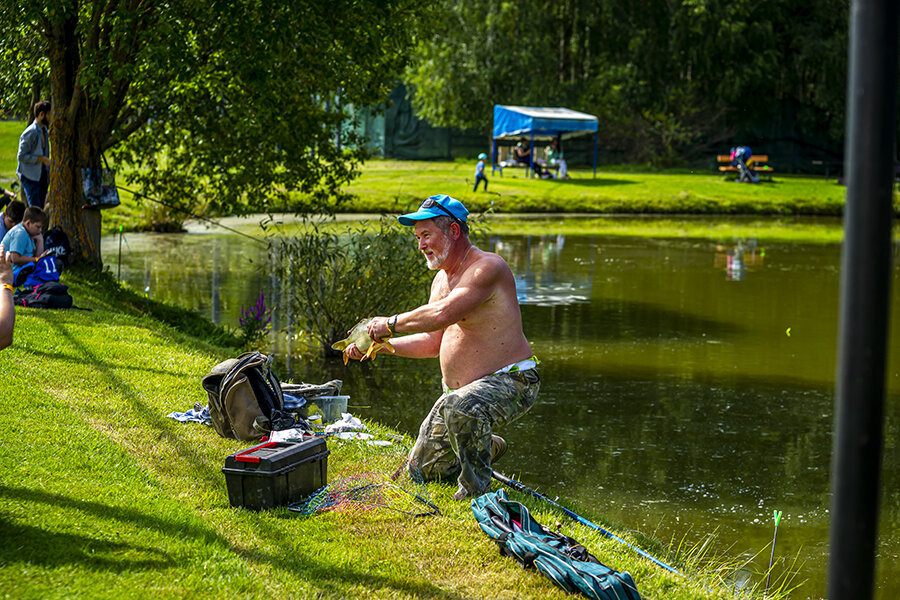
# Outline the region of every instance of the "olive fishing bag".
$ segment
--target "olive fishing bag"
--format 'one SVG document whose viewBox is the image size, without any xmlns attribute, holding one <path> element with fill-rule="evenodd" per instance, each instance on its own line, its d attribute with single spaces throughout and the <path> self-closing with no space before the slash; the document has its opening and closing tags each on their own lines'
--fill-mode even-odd
<svg viewBox="0 0 900 600">
<path fill-rule="evenodd" d="M 249 352 L 218 364 L 202 379 L 202 385 L 209 397 L 209 411 L 215 429 L 221 436 L 246 441 L 256 441 L 271 431 L 291 427 L 296 422 L 293 417 L 283 412 L 284 401 L 280 383 L 270 366 L 272 358 L 257 352 Z"/>
<path fill-rule="evenodd" d="M 483 531 L 498 543 L 501 555 L 512 557 L 525 568 L 534 568 L 558 586 L 570 593 L 578 593 L 595 600 L 641 600 L 635 582 L 629 573 L 617 571 L 601 563 L 582 545 L 572 538 L 547 529 L 535 520 L 523 504 L 508 499 L 503 489 L 485 494 L 473 500 L 471 506 L 475 517 Z"/>
</svg>

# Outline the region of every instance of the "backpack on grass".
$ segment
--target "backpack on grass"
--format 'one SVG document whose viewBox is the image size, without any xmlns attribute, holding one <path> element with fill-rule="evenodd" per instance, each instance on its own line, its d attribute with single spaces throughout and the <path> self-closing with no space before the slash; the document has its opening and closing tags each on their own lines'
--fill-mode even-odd
<svg viewBox="0 0 900 600">
<path fill-rule="evenodd" d="M 59 264 L 55 256 L 51 254 L 41 258 L 33 265 L 33 269 L 29 272 L 22 285 L 29 288 L 52 282 L 58 282 L 60 278 Z"/>
<path fill-rule="evenodd" d="M 202 380 L 202 386 L 208 395 L 210 415 L 215 429 L 221 436 L 246 441 L 257 441 L 271 431 L 294 426 L 295 419 L 284 412 L 284 401 L 280 382 L 270 367 L 272 359 L 258 352 L 249 352 L 217 364 Z"/>
<path fill-rule="evenodd" d="M 582 545 L 572 538 L 552 531 L 544 527 L 533 518 L 526 507 L 519 502 L 509 501 L 503 489 L 485 494 L 472 501 L 472 511 L 482 530 L 498 543 L 501 555 L 512 557 L 525 568 L 534 568 L 558 586 L 570 593 L 580 593 L 589 598 L 597 600 L 641 600 L 635 582 L 629 573 L 617 571 L 601 563 Z"/>
<path fill-rule="evenodd" d="M 68 236 L 58 224 L 44 234 L 44 248 L 50 255 L 55 257 L 60 271 L 64 269 L 68 265 L 71 254 L 71 248 Z"/>
<path fill-rule="evenodd" d="M 56 281 L 51 281 L 46 283 L 24 288 L 18 291 L 14 297 L 14 304 L 29 308 L 60 308 L 64 309 L 73 307 L 73 298 L 68 292 L 67 286 Z"/>
</svg>

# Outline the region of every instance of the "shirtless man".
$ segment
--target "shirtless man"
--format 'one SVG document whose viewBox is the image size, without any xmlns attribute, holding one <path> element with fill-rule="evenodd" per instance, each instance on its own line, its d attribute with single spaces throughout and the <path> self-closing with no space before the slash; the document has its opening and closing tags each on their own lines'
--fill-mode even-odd
<svg viewBox="0 0 900 600">
<path fill-rule="evenodd" d="M 390 340 L 397 355 L 414 358 L 440 357 L 444 391 L 422 424 L 410 456 L 426 480 L 456 478 L 459 486 L 454 498 L 460 500 L 482 494 L 490 489 L 491 464 L 506 448 L 505 440 L 492 434 L 493 428 L 513 422 L 530 409 L 538 394 L 539 380 L 530 345 L 523 333 L 514 279 L 506 262 L 498 255 L 478 249 L 468 240 L 467 209 L 458 201 L 444 194 L 426 199 L 418 211 L 398 217 L 401 224 L 414 227 L 419 249 L 424 255 L 429 269 L 438 271 L 432 282 L 429 302 L 417 308 L 388 317 L 375 317 L 368 326 L 369 336 L 379 341 L 399 333 L 410 334 Z M 364 356 L 352 343 L 345 351 L 350 358 L 360 360 Z"/>
</svg>

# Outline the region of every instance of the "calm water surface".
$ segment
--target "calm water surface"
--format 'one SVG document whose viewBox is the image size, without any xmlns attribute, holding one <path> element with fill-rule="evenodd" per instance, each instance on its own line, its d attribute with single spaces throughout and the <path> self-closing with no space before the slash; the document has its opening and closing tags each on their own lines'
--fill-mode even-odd
<svg viewBox="0 0 900 600">
<path fill-rule="evenodd" d="M 838 311 L 840 246 L 769 243 L 764 240 L 682 240 L 555 235 L 550 221 L 545 236 L 493 236 L 487 244 L 509 262 L 517 278 L 526 334 L 541 360 L 542 390 L 538 403 L 524 419 L 502 432 L 511 445 L 499 468 L 549 496 L 569 498 L 591 517 L 604 517 L 626 529 L 644 532 L 666 543 L 671 539 L 695 542 L 717 531 L 720 549 L 732 556 L 756 554 L 772 541 L 772 510 L 784 511 L 775 556 L 789 562 L 797 554 L 803 562 L 797 598 L 824 596 L 830 497 L 829 479 Z M 149 295 L 194 308 L 219 322 L 236 325 L 241 308 L 252 305 L 261 290 L 280 307 L 275 284 L 265 273 L 265 247 L 240 236 L 202 234 L 174 235 L 130 234 L 124 246 L 120 277 Z M 318 382 L 341 377 L 353 411 L 413 434 L 439 392 L 438 362 L 385 358 L 368 365 L 291 358 L 288 343 L 277 340 L 282 378 Z M 895 268 L 886 414 L 882 504 L 876 598 L 900 598 L 900 326 L 900 268 Z M 103 240 L 104 262 L 117 273 L 117 238 Z M 768 565 L 768 549 L 753 563 L 762 570 Z"/>
</svg>

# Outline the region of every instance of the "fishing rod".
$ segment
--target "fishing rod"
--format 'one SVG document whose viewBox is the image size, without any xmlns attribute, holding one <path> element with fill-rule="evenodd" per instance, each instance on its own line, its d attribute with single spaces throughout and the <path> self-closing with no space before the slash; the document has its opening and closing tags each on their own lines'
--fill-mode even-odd
<svg viewBox="0 0 900 600">
<path fill-rule="evenodd" d="M 264 245 L 268 245 L 266 241 L 227 226 L 210 218 L 198 215 L 184 208 L 170 204 L 143 194 L 117 185 L 118 189 L 129 193 L 134 196 L 144 198 L 172 209 L 180 211 L 193 218 L 210 223 L 239 235 L 246 237 Z"/>
<path fill-rule="evenodd" d="M 608 530 L 588 520 L 536 491 L 529 488 L 520 482 L 499 473 L 493 469 L 492 476 L 504 485 L 521 492 L 527 493 L 537 498 L 545 501 L 555 507 L 563 511 L 566 515 L 583 524 L 591 528 L 599 531 L 604 535 L 631 549 L 641 556 L 648 559 L 663 568 L 675 574 L 684 576 L 681 572 L 651 555 L 645 551 L 621 538 Z"/>
<path fill-rule="evenodd" d="M 771 575 L 775 551 L 775 546 L 777 538 L 777 531 L 782 514 L 782 511 L 775 510 L 773 511 L 774 527 L 774 531 L 769 567 L 767 573 L 765 589 L 765 594 L 767 594 Z"/>
</svg>

